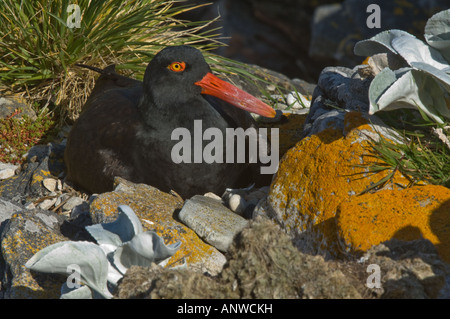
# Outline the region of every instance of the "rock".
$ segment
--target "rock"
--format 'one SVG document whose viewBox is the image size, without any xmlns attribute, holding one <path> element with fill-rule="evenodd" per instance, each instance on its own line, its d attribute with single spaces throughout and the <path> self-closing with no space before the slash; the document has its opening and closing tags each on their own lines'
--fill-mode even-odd
<svg viewBox="0 0 450 319">
<path fill-rule="evenodd" d="M 422 37 L 426 21 L 435 13 L 448 8 L 447 0 L 423 1 L 400 1 L 378 0 L 346 0 L 341 3 L 319 6 L 314 12 L 311 30 L 311 41 L 309 45 L 309 55 L 312 60 L 334 60 L 327 65 L 353 66 L 362 62 L 360 57 L 354 55 L 353 50 L 355 43 L 363 39 L 367 39 L 385 30 L 394 29 L 404 30 L 418 37 Z M 368 27 L 367 22 L 373 12 L 368 10 L 369 4 L 375 4 L 379 6 L 380 13 L 379 17 L 380 27 Z"/>
<path fill-rule="evenodd" d="M 24 265 L 32 256 L 40 250 L 50 245 L 61 241 L 68 240 L 59 230 L 64 221 L 61 217 L 54 213 L 47 211 L 38 209 L 14 212 L 1 233 L 1 251 L 3 262 L 0 259 L 1 281 L 1 286 L 4 291 L 4 298 L 12 299 L 21 298 L 31 299 L 42 298 L 59 298 L 60 294 L 61 285 L 67 278 L 60 276 L 38 273 L 31 273 Z"/>
<path fill-rule="evenodd" d="M 34 120 L 37 116 L 33 109 L 26 100 L 22 97 L 18 95 L 8 95 L 6 96 L 0 96 L 0 118 L 15 117 L 22 117 L 24 114 Z"/>
<path fill-rule="evenodd" d="M 328 258 L 340 254 L 337 245 L 335 218 L 339 204 L 366 190 L 384 177 L 390 172 L 386 171 L 375 174 L 369 174 L 368 169 L 360 166 L 367 160 L 369 145 L 367 141 L 361 138 L 361 130 L 372 130 L 360 112 L 347 112 L 344 118 L 345 136 L 340 130 L 328 128 L 315 135 L 305 138 L 299 142 L 285 154 L 280 163 L 278 171 L 273 180 L 267 199 L 261 202 L 255 210 L 254 215 L 264 215 L 274 219 L 290 234 L 294 237 L 296 244 L 302 251 L 323 254 Z M 410 182 L 397 171 L 392 181 L 386 187 L 396 188 L 400 185 L 407 186 Z"/>
<path fill-rule="evenodd" d="M 0 234 L 10 217 L 16 212 L 23 210 L 23 207 L 14 204 L 10 202 L 0 198 Z"/>
<path fill-rule="evenodd" d="M 117 177 L 115 191 L 106 193 L 100 194 L 94 199 L 90 205 L 90 215 L 93 223 L 113 222 L 117 217 L 117 207 L 122 204 L 130 206 L 136 214 L 142 221 L 144 230 L 150 230 L 154 231 L 165 240 L 165 244 L 171 244 L 177 242 L 181 242 L 180 250 L 172 257 L 174 261 L 185 258 L 189 268 L 195 269 L 198 271 L 206 271 L 212 274 L 217 274 L 221 269 L 226 260 L 224 256 L 215 248 L 205 243 L 190 229 L 174 218 L 183 205 L 183 200 L 176 196 L 162 192 L 151 186 L 143 184 L 134 184 Z"/>
<path fill-rule="evenodd" d="M 330 269 L 322 257 L 302 254 L 293 246 L 289 238 L 271 221 L 261 219 L 253 222 L 238 235 L 229 250 L 228 255 L 228 261 L 221 273 L 215 277 L 209 277 L 187 270 L 170 270 L 153 267 L 149 268 L 131 268 L 125 275 L 118 287 L 116 298 L 197 298 L 201 299 L 216 298 L 250 298 L 262 299 L 285 298 L 357 298 L 361 297 L 354 287 L 348 283 L 346 278 L 340 271 Z"/>
<path fill-rule="evenodd" d="M 231 211 L 237 213 L 235 214 L 242 215 L 245 211 L 246 206 L 247 208 L 247 203 L 246 201 L 241 195 L 237 194 L 233 194 L 232 196 L 231 194 L 228 204 Z"/>
<path fill-rule="evenodd" d="M 267 196 L 269 190 L 269 186 L 265 186 L 258 189 L 254 189 L 252 185 L 251 187 L 239 189 L 227 189 L 222 196 L 222 199 L 230 209 L 237 214 L 241 215 L 245 218 L 250 219 L 253 214 L 253 210 L 260 200 Z"/>
<path fill-rule="evenodd" d="M 55 192 L 57 190 L 58 180 L 57 180 L 53 178 L 45 178 L 43 181 L 43 186 L 48 190 L 51 192 Z"/>
<path fill-rule="evenodd" d="M 15 175 L 15 173 L 19 166 L 7 163 L 0 163 L 0 180 L 8 179 L 9 178 Z"/>
<path fill-rule="evenodd" d="M 53 183 L 48 179 L 56 179 L 64 169 L 63 155 L 64 149 L 64 145 L 51 143 L 47 145 L 39 145 L 31 148 L 28 154 L 28 159 L 19 169 L 17 174 L 7 179 L 0 181 L 0 197 L 7 199 L 20 204 L 27 205 L 31 202 L 48 195 L 52 192 L 44 186 L 43 182 L 45 179 L 48 187 L 53 188 L 49 183 Z M 58 188 L 58 183 L 54 188 Z"/>
<path fill-rule="evenodd" d="M 234 298 L 238 298 L 238 293 L 233 291 L 230 286 L 222 285 L 215 280 L 198 272 L 186 270 L 172 270 L 168 271 L 154 263 L 152 267 L 144 267 L 134 266 L 130 267 L 124 277 L 120 282 L 114 298 L 119 299 L 203 299 L 212 298 L 217 299 Z"/>
<path fill-rule="evenodd" d="M 436 249 L 431 242 L 425 239 L 421 239 L 410 241 L 403 241 L 396 239 L 392 239 L 369 249 L 362 259 L 365 265 L 377 265 L 381 271 L 381 287 L 377 289 L 372 290 L 376 297 L 386 299 L 421 299 L 438 298 L 445 284 L 446 277 L 450 276 L 450 265 L 444 262 L 440 259 Z"/>
<path fill-rule="evenodd" d="M 86 203 L 82 198 L 73 196 L 68 199 L 62 207 L 64 211 L 70 211 L 74 209 L 76 207 L 80 205 L 82 205 Z"/>
<path fill-rule="evenodd" d="M 54 198 L 46 199 L 41 202 L 37 207 L 43 210 L 47 210 L 49 209 L 56 203 L 57 199 L 55 196 Z"/>
<path fill-rule="evenodd" d="M 378 244 L 394 238 L 402 240 L 413 240 L 421 238 L 427 239 L 434 244 L 442 259 L 450 263 L 450 189 L 442 186 L 430 185 L 414 186 L 410 188 L 398 190 L 381 190 L 373 194 L 366 194 L 352 198 L 347 202 L 342 202 L 337 209 L 337 227 L 342 249 L 350 253 L 363 252 Z"/>
<path fill-rule="evenodd" d="M 343 67 L 327 67 L 321 72 L 318 83 L 313 95 L 310 110 L 305 122 L 302 136 L 304 137 L 316 134 L 325 129 L 330 127 L 343 130 L 344 119 L 346 111 L 355 111 L 365 113 L 369 111 L 368 89 L 372 79 L 370 78 L 361 78 L 358 73 L 358 67 L 351 69 Z"/>
<path fill-rule="evenodd" d="M 217 200 L 204 196 L 197 195 L 185 201 L 183 207 L 177 216 L 183 223 L 196 232 L 196 234 L 206 242 L 223 252 L 227 251 L 235 235 L 248 225 L 248 221 L 234 213 L 223 205 L 222 201 Z"/>
</svg>

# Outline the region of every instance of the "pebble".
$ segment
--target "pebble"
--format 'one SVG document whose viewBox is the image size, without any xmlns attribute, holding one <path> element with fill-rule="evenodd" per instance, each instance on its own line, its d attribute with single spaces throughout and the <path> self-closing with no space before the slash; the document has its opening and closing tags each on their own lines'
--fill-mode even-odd
<svg viewBox="0 0 450 319">
<path fill-rule="evenodd" d="M 222 198 L 226 205 L 235 213 L 241 215 L 246 215 L 246 211 L 257 205 L 259 201 L 267 195 L 270 189 L 269 185 L 258 189 L 249 188 L 237 189 L 227 189 Z"/>
<path fill-rule="evenodd" d="M 72 197 L 62 206 L 63 210 L 68 211 L 69 211 L 75 208 L 76 206 L 81 205 L 85 202 L 82 198 L 78 197 Z"/>
<path fill-rule="evenodd" d="M 241 196 L 238 194 L 233 194 L 230 198 L 228 204 L 230 209 L 234 212 L 240 215 L 241 215 L 244 213 L 246 206 L 247 208 L 247 203 L 245 199 Z"/>
<path fill-rule="evenodd" d="M 46 199 L 41 202 L 38 206 L 39 208 L 44 210 L 48 210 L 56 203 L 57 199 L 58 198 L 54 198 L 50 199 Z"/>
<path fill-rule="evenodd" d="M 7 163 L 0 163 L 0 180 L 3 180 L 11 177 L 15 175 L 15 171 L 19 168 L 19 166 Z"/>
<path fill-rule="evenodd" d="M 222 200 L 217 200 L 206 196 L 196 195 L 185 202 L 179 213 L 179 218 L 186 226 L 195 231 L 196 234 L 206 242 L 221 251 L 226 252 L 231 244 L 236 234 L 248 225 L 248 221 L 242 217 L 234 213 L 222 204 Z"/>
<path fill-rule="evenodd" d="M 311 101 L 309 100 L 304 96 L 303 95 L 296 92 L 292 92 L 288 94 L 286 98 L 288 106 L 290 106 L 294 109 L 298 109 L 309 108 L 311 103 Z M 300 98 L 300 102 L 299 100 Z"/>
<path fill-rule="evenodd" d="M 55 192 L 57 190 L 57 186 L 58 182 L 56 179 L 52 178 L 45 178 L 43 181 L 43 186 L 48 190 L 51 192 Z"/>
</svg>

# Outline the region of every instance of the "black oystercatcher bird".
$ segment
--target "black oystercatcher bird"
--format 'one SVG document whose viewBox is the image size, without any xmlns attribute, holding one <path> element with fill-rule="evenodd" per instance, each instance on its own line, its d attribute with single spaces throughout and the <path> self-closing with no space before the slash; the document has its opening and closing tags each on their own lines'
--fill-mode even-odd
<svg viewBox="0 0 450 319">
<path fill-rule="evenodd" d="M 188 198 L 196 194 L 211 192 L 221 195 L 226 187 L 246 187 L 251 181 L 248 176 L 248 164 L 226 163 L 174 163 L 171 156 L 171 149 L 180 140 L 171 140 L 171 134 L 175 128 L 186 128 L 193 135 L 194 120 L 202 120 L 203 129 L 211 127 L 220 129 L 224 137 L 226 128 L 243 128 L 256 127 L 249 111 L 268 117 L 275 117 L 275 111 L 269 106 L 247 93 L 213 75 L 201 52 L 193 47 L 185 46 L 175 46 L 163 49 L 151 60 L 145 72 L 143 82 L 127 78 L 116 73 L 113 65 L 104 69 L 84 107 L 82 113 L 70 132 L 65 153 L 65 160 L 69 180 L 93 194 L 112 190 L 114 177 L 119 176 L 136 183 L 146 183 L 167 192 L 173 190 L 184 198 Z M 203 146 L 209 143 L 204 141 Z"/>
</svg>

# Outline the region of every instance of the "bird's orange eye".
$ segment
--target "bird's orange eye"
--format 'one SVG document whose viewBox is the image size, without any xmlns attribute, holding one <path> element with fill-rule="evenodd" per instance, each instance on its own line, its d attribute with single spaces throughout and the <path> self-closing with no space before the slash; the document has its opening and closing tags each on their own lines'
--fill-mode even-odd
<svg viewBox="0 0 450 319">
<path fill-rule="evenodd" d="M 186 64 L 185 66 L 185 62 L 173 62 L 167 67 L 172 71 L 177 72 L 181 72 L 185 70 Z"/>
</svg>

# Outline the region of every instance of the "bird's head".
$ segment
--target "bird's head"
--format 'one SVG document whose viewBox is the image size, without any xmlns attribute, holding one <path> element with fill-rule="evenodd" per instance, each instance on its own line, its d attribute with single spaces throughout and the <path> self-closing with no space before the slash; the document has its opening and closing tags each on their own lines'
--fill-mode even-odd
<svg viewBox="0 0 450 319">
<path fill-rule="evenodd" d="M 166 105 L 179 105 L 186 101 L 197 98 L 202 94 L 212 95 L 233 105 L 249 112 L 255 113 L 267 117 L 274 117 L 276 113 L 275 110 L 260 100 L 246 92 L 212 74 L 211 70 L 200 51 L 190 46 L 174 46 L 163 49 L 152 59 L 147 68 L 144 77 L 144 92 L 149 92 L 155 104 L 162 107 Z"/>
</svg>

